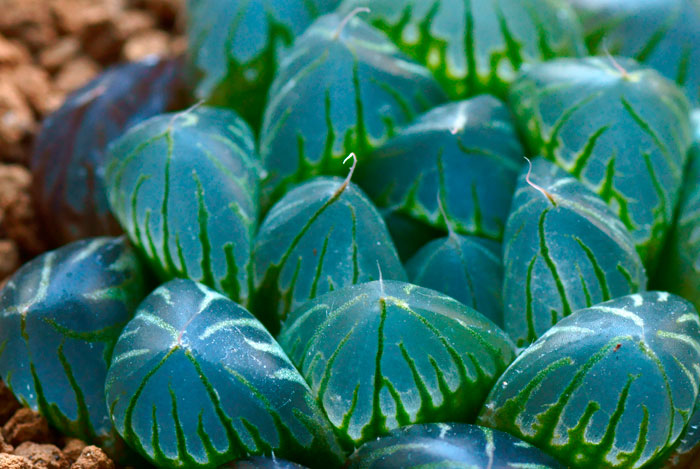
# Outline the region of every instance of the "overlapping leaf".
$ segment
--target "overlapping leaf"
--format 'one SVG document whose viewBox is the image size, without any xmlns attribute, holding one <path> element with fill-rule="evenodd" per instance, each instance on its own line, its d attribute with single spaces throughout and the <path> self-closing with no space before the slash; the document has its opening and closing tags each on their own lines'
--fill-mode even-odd
<svg viewBox="0 0 700 469">
<path fill-rule="evenodd" d="M 259 230 L 255 247 L 255 275 L 256 297 L 254 311 L 272 332 L 276 333 L 290 312 L 319 295 L 351 285 L 377 279 L 382 272 L 386 279 L 405 280 L 406 275 L 382 218 L 367 197 L 355 186 L 338 178 L 317 178 L 291 191 L 272 208 Z"/>
<path fill-rule="evenodd" d="M 629 468 L 654 467 L 664 461 L 684 431 L 695 405 L 700 377 L 700 317 L 690 302 L 663 292 L 648 292 L 624 297 L 578 311 L 558 323 L 517 358 L 494 386 L 478 419 L 479 424 L 504 431 L 531 443 L 573 468 Z"/>
<path fill-rule="evenodd" d="M 624 295 L 646 289 L 646 273 L 631 237 L 619 220 L 599 197 L 563 170 L 552 163 L 540 158 L 534 162 L 530 179 L 547 194 L 541 193 L 527 182 L 527 171 L 521 175 L 506 229 L 504 248 L 504 276 L 503 293 L 505 328 L 519 346 L 530 343 L 539 337 L 558 321 L 577 310 Z"/>
<path fill-rule="evenodd" d="M 37 209 L 49 236 L 57 245 L 92 236 L 119 234 L 121 230 L 109 211 L 103 180 L 107 145 L 132 126 L 150 117 L 167 111 L 181 86 L 181 64 L 179 60 L 148 58 L 140 62 L 122 65 L 109 69 L 85 86 L 68 97 L 63 106 L 45 120 L 36 142 L 31 164 L 34 179 L 33 188 Z"/>
<path fill-rule="evenodd" d="M 197 280 L 244 304 L 248 301 L 252 245 L 258 210 L 257 198 L 259 179 L 253 135 L 247 125 L 234 113 L 226 110 L 203 107 L 178 114 L 157 116 L 133 128 L 111 146 L 106 178 L 110 205 L 119 222 L 162 280 L 178 277 Z"/>
<path fill-rule="evenodd" d="M 351 152 L 357 152 L 361 161 L 367 153 L 388 139 L 399 125 L 406 124 L 428 108 L 445 101 L 443 93 L 428 71 L 401 54 L 385 36 L 356 17 L 351 19 L 334 14 L 321 17 L 300 37 L 282 63 L 271 89 L 261 132 L 260 152 L 269 176 L 264 185 L 264 207 L 280 198 L 292 184 L 319 174 L 340 174 L 344 171 L 341 162 Z"/>
<path fill-rule="evenodd" d="M 518 69 L 524 64 L 534 63 L 558 56 L 583 56 L 585 48 L 580 24 L 571 8 L 559 0 L 346 0 L 341 4 L 340 11 L 345 12 L 359 6 L 370 7 L 369 22 L 385 32 L 400 48 L 430 69 L 454 100 L 485 92 L 504 96 Z"/>
<path fill-rule="evenodd" d="M 116 427 L 125 440 L 158 467 L 214 468 L 233 459 L 264 454 L 331 467 L 338 467 L 342 455 L 328 422 L 312 396 L 307 384 L 265 328 L 244 309 L 211 289 L 189 280 L 176 279 L 161 286 L 141 304 L 134 319 L 125 328 L 116 345 L 106 384 L 106 398 Z"/>
<path fill-rule="evenodd" d="M 530 67 L 522 73 L 510 90 L 510 101 L 533 154 L 540 154 L 571 173 L 606 201 L 632 234 L 645 265 L 652 270 L 656 264 L 663 241 L 672 222 L 673 212 L 679 196 L 683 168 L 691 139 L 688 102 L 679 88 L 653 70 L 641 68 L 634 61 L 597 58 L 559 59 Z"/>
<path fill-rule="evenodd" d="M 388 436 L 366 443 L 353 454 L 348 469 L 386 469 L 390 468 L 415 469 L 428 467 L 443 468 L 508 468 L 553 469 L 562 467 L 559 463 L 536 448 L 504 432 L 474 425 L 445 423 L 411 425 L 394 430 Z"/>
<path fill-rule="evenodd" d="M 514 346 L 505 333 L 479 313 L 440 293 L 413 285 L 394 281 L 376 281 L 349 287 L 323 295 L 294 312 L 287 320 L 280 336 L 280 343 L 310 385 L 314 395 L 322 406 L 341 440 L 356 446 L 404 425 L 447 420 L 468 422 L 473 419 L 492 385 L 514 357 Z"/>
<path fill-rule="evenodd" d="M 148 292 L 142 264 L 124 237 L 118 238 L 97 238 L 79 241 L 47 253 L 24 265 L 9 281 L 0 298 L 0 376 L 23 405 L 38 411 L 55 427 L 65 434 L 104 446 L 113 457 L 119 457 L 124 444 L 119 441 L 108 415 L 104 395 L 104 382 L 113 348 L 122 329 L 131 318 L 137 305 Z"/>
<path fill-rule="evenodd" d="M 480 236 L 496 240 L 501 239 L 513 192 L 524 152 L 518 139 L 511 115 L 501 102 L 491 96 L 481 96 L 469 100 L 440 106 L 423 115 L 359 164 L 357 182 L 381 208 L 413 218 L 418 222 L 411 236 L 425 225 L 446 231 L 446 224 L 459 233 Z M 444 217 L 439 207 L 441 201 L 444 211 Z"/>
</svg>

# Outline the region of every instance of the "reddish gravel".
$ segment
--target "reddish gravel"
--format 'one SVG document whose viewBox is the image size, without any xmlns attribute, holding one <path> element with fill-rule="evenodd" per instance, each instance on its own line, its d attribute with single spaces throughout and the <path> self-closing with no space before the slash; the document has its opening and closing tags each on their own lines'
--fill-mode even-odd
<svg viewBox="0 0 700 469">
<path fill-rule="evenodd" d="M 35 211 L 31 193 L 32 176 L 27 169 L 34 138 L 43 118 L 61 105 L 67 94 L 84 85 L 104 68 L 115 63 L 137 60 L 151 54 L 180 54 L 186 45 L 181 26 L 182 0 L 0 0 L 0 131 L 0 289 L 9 277 L 23 263 L 46 250 L 48 245 Z M 114 469 L 115 465 L 101 449 L 76 439 L 66 438 L 50 428 L 42 417 L 28 409 L 22 409 L 6 387 L 0 381 L 0 469 Z"/>
</svg>

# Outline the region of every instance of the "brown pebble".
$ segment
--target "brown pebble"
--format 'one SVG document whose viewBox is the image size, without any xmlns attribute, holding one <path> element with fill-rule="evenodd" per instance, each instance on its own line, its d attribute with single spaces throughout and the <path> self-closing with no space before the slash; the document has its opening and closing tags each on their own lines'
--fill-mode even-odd
<svg viewBox="0 0 700 469">
<path fill-rule="evenodd" d="M 20 91 L 36 113 L 42 115 L 46 115 L 60 106 L 61 102 L 56 100 L 57 96 L 54 92 L 49 74 L 43 69 L 37 66 L 29 64 L 23 64 L 14 68 L 13 73 L 14 82 L 16 87 Z"/>
<path fill-rule="evenodd" d="M 69 36 L 61 39 L 47 48 L 41 51 L 39 58 L 39 63 L 48 71 L 52 73 L 59 69 L 63 65 L 78 56 L 80 49 L 80 43 L 75 37 Z"/>
<path fill-rule="evenodd" d="M 145 58 L 150 55 L 167 55 L 169 51 L 170 36 L 162 30 L 151 30 L 136 35 L 127 41 L 122 51 L 123 58 L 128 61 L 137 61 Z"/>
<path fill-rule="evenodd" d="M 30 61 L 31 57 L 28 50 L 20 42 L 9 40 L 0 35 L 0 65 L 5 66 L 11 66 Z"/>
<path fill-rule="evenodd" d="M 21 263 L 19 248 L 16 242 L 11 239 L 6 239 L 4 240 L 0 240 L 0 280 L 8 277 L 20 267 Z"/>
<path fill-rule="evenodd" d="M 8 38 L 17 39 L 34 51 L 42 49 L 55 41 L 57 35 L 55 29 L 51 9 L 47 7 L 47 0 L 2 0 L 1 4 L 0 25 L 0 32 Z"/>
<path fill-rule="evenodd" d="M 19 456 L 2 453 L 0 456 L 0 468 L 5 469 L 36 469 L 36 466 L 27 459 L 21 456 Z"/>
<path fill-rule="evenodd" d="M 20 408 L 5 424 L 2 430 L 7 442 L 13 446 L 17 446 L 26 441 L 43 442 L 49 441 L 50 437 L 49 429 L 47 421 L 36 412 L 27 408 Z"/>
<path fill-rule="evenodd" d="M 0 381 L 0 426 L 4 425 L 21 406 L 19 402 L 15 398 L 11 391 L 4 383 L 5 382 Z"/>
<path fill-rule="evenodd" d="M 146 31 L 154 29 L 156 26 L 156 21 L 153 15 L 141 10 L 126 10 L 120 14 L 118 18 L 114 21 L 116 35 L 122 40 L 125 41 L 137 34 Z"/>
<path fill-rule="evenodd" d="M 23 250 L 33 254 L 38 254 L 46 250 L 46 242 L 44 241 L 31 194 L 32 175 L 25 167 L 18 165 L 0 165 L 0 208 L 2 223 L 0 227 L 5 234 L 16 241 Z"/>
<path fill-rule="evenodd" d="M 71 469 L 114 469 L 115 467 L 114 462 L 105 454 L 103 450 L 95 446 L 87 446 L 78 459 L 71 467 Z"/>
<path fill-rule="evenodd" d="M 14 451 L 14 447 L 5 441 L 4 437 L 0 431 L 0 453 L 11 453 Z"/>
<path fill-rule="evenodd" d="M 86 84 L 99 73 L 100 69 L 99 65 L 93 60 L 88 57 L 82 56 L 69 62 L 62 67 L 55 78 L 55 85 L 57 89 L 66 93 L 72 92 Z"/>
<path fill-rule="evenodd" d="M 63 453 L 70 462 L 73 463 L 79 458 L 83 450 L 87 445 L 84 441 L 74 438 L 67 438 L 63 449 Z"/>
<path fill-rule="evenodd" d="M 16 144 L 20 142 L 34 131 L 36 127 L 35 118 L 29 105 L 22 93 L 15 85 L 12 71 L 4 70 L 0 72 L 0 148 L 4 145 L 9 145 Z"/>
<path fill-rule="evenodd" d="M 56 446 L 49 444 L 39 444 L 32 442 L 25 442 L 15 449 L 14 455 L 22 456 L 29 460 L 38 469 L 70 469 L 70 464 L 61 452 Z"/>
</svg>

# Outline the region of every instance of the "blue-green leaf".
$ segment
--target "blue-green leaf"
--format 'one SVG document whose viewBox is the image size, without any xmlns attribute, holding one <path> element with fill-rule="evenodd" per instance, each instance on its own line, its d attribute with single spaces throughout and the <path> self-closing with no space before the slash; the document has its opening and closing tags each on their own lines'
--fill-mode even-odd
<svg viewBox="0 0 700 469">
<path fill-rule="evenodd" d="M 334 14 L 321 17 L 300 37 L 282 63 L 271 89 L 260 138 L 261 156 L 269 175 L 263 186 L 264 207 L 275 201 L 288 191 L 290 185 L 320 174 L 338 175 L 343 173 L 342 161 L 351 152 L 356 152 L 362 161 L 365 155 L 392 136 L 396 126 L 408 123 L 425 110 L 446 100 L 440 88 L 427 70 L 405 57 L 383 34 L 356 18 L 344 24 L 342 16 Z"/>
<path fill-rule="evenodd" d="M 691 141 L 690 110 L 687 100 L 677 86 L 653 70 L 642 68 L 632 60 L 620 58 L 618 63 L 610 59 L 588 57 L 584 59 L 559 59 L 527 68 L 510 89 L 510 101 L 532 153 L 544 156 L 575 176 L 607 202 L 632 234 L 640 254 L 647 267 L 653 270 L 666 234 L 672 222 L 673 212 L 679 196 L 683 168 Z"/>
<path fill-rule="evenodd" d="M 380 207 L 406 215 L 425 225 L 446 231 L 448 225 L 458 233 L 481 236 L 496 240 L 501 239 L 519 170 L 523 162 L 524 151 L 519 141 L 511 115 L 501 102 L 491 96 L 480 96 L 470 100 L 444 105 L 424 114 L 364 160 L 360 160 L 356 181 Z M 442 204 L 445 216 L 440 212 L 438 199 Z"/>
<path fill-rule="evenodd" d="M 581 26 L 571 7 L 559 0 L 345 0 L 339 9 L 343 13 L 359 6 L 370 6 L 369 22 L 386 33 L 401 49 L 431 70 L 454 100 L 485 92 L 504 96 L 518 69 L 524 64 L 534 63 L 560 56 L 584 55 L 585 51 Z"/>
<path fill-rule="evenodd" d="M 504 278 L 503 293 L 505 329 L 520 347 L 534 341 L 558 321 L 579 309 L 645 289 L 647 280 L 644 268 L 630 235 L 619 220 L 599 197 L 559 167 L 539 157 L 534 163 L 530 179 L 549 195 L 545 195 L 528 184 L 526 171 L 521 176 L 506 229 L 504 248 Z"/>
<path fill-rule="evenodd" d="M 441 292 L 476 310 L 501 327 L 503 323 L 503 306 L 502 295 L 503 273 L 501 257 L 501 245 L 493 241 L 451 233 L 449 237 L 434 240 L 422 248 L 406 265 L 407 272 L 412 283 Z"/>
<path fill-rule="evenodd" d="M 214 105 L 232 107 L 244 116 L 254 127 L 258 127 L 267 93 L 280 60 L 297 35 L 301 34 L 317 15 L 332 11 L 336 6 L 339 0 L 287 0 L 283 1 L 265 0 L 187 0 L 189 60 L 197 77 L 196 96 Z"/>
<path fill-rule="evenodd" d="M 106 397 L 115 426 L 129 444 L 157 466 L 171 468 L 213 468 L 228 461 L 253 455 L 273 455 L 304 463 L 316 462 L 335 468 L 343 457 L 328 422 L 312 396 L 307 384 L 279 346 L 261 324 L 246 310 L 209 288 L 189 280 L 176 279 L 158 288 L 139 306 L 135 318 L 127 325 L 116 344 L 106 383 Z"/>
<path fill-rule="evenodd" d="M 252 245 L 258 210 L 257 200 L 259 177 L 253 136 L 247 125 L 234 113 L 226 110 L 203 107 L 178 114 L 157 116 L 133 128 L 111 146 L 105 179 L 111 207 L 117 219 L 163 281 L 178 277 L 197 280 L 244 304 L 248 302 Z"/>
<path fill-rule="evenodd" d="M 695 406 L 700 378 L 700 317 L 690 302 L 664 292 L 648 292 L 626 296 L 579 311 L 558 323 L 517 358 L 494 386 L 479 416 L 479 424 L 504 431 L 531 443 L 573 468 L 630 468 L 655 467 L 664 461 L 684 430 Z"/>
<path fill-rule="evenodd" d="M 110 421 L 103 392 L 106 373 L 114 345 L 122 329 L 131 318 L 138 304 L 147 293 L 147 285 L 141 264 L 134 249 L 123 238 L 96 238 L 78 241 L 54 251 L 48 252 L 24 265 L 7 283 L 0 298 L 0 376 L 23 405 L 38 411 L 56 428 L 65 434 L 104 446 L 111 455 L 118 458 L 123 447 Z"/>
<path fill-rule="evenodd" d="M 373 205 L 357 187 L 338 178 L 317 178 L 291 191 L 271 209 L 259 231 L 255 246 L 255 276 L 256 296 L 254 312 L 273 333 L 277 333 L 290 312 L 319 295 L 351 285 L 378 279 L 381 272 L 386 279 L 405 280 L 406 275 L 383 220 Z"/>
<path fill-rule="evenodd" d="M 494 382 L 514 358 L 514 346 L 506 334 L 484 316 L 454 300 L 435 291 L 396 281 L 375 281 L 327 293 L 290 314 L 280 335 L 280 343 L 310 385 L 313 393 L 325 411 L 341 441 L 357 446 L 398 427 L 410 424 L 450 420 L 468 422 L 474 418 Z"/>
<path fill-rule="evenodd" d="M 685 178 L 684 185 L 675 226 L 671 232 L 665 252 L 654 280 L 656 285 L 670 292 L 680 295 L 694 303 L 696 308 L 700 308 L 700 110 L 696 110 L 693 115 L 695 127 L 695 143 L 690 152 L 690 160 L 685 172 Z"/>
<path fill-rule="evenodd" d="M 568 0 L 574 5 L 582 20 L 587 43 L 591 52 L 603 55 L 607 50 L 613 53 L 634 58 L 657 70 L 684 88 L 687 96 L 695 106 L 700 105 L 700 3 L 696 0 L 661 0 L 649 1 L 627 0 Z"/>
<path fill-rule="evenodd" d="M 387 436 L 364 444 L 351 457 L 349 469 L 388 469 L 392 468 L 411 469 L 440 468 L 491 469 L 512 468 L 535 469 L 558 469 L 562 467 L 557 461 L 534 447 L 504 432 L 474 425 L 446 423 L 409 425 L 393 431 Z"/>
</svg>

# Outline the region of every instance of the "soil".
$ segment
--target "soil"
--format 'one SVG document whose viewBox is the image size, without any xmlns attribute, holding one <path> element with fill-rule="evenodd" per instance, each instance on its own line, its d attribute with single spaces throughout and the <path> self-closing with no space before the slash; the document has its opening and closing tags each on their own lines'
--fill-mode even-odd
<svg viewBox="0 0 700 469">
<path fill-rule="evenodd" d="M 49 245 L 43 232 L 32 199 L 32 176 L 28 168 L 33 142 L 43 119 L 62 104 L 67 95 L 86 84 L 106 67 L 121 62 L 138 60 L 152 54 L 175 55 L 182 53 L 186 47 L 182 18 L 185 0 L 0 0 L 0 86 L 0 289 L 23 263 L 47 250 Z M 23 409 L 0 381 L 0 469 L 114 469 L 115 465 L 101 449 L 78 440 L 64 437 L 49 427 L 45 419 L 29 409 Z"/>
</svg>

